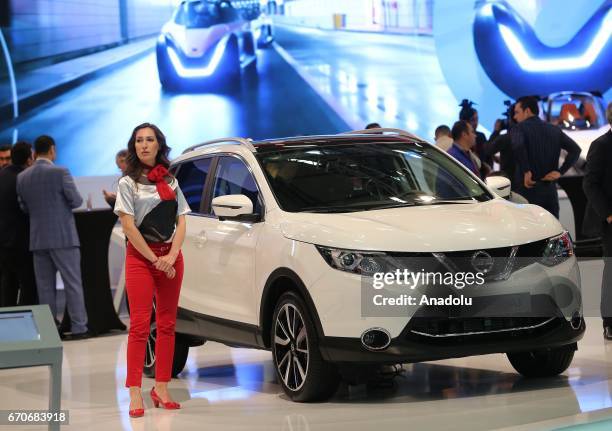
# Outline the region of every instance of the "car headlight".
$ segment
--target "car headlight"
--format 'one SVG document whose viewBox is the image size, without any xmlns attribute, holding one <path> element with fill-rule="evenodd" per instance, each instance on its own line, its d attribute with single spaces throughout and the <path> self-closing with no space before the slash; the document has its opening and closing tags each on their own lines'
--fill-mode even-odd
<svg viewBox="0 0 612 431">
<path fill-rule="evenodd" d="M 391 268 L 397 268 L 397 264 L 394 259 L 382 252 L 367 252 L 332 248 L 317 245 L 316 247 L 326 262 L 333 268 L 344 271 L 362 275 L 371 275 L 378 272 L 386 272 L 392 270 Z"/>
<path fill-rule="evenodd" d="M 543 253 L 541 263 L 547 266 L 553 266 L 561 263 L 574 255 L 573 244 L 569 232 L 565 231 L 561 234 L 549 239 Z"/>
</svg>

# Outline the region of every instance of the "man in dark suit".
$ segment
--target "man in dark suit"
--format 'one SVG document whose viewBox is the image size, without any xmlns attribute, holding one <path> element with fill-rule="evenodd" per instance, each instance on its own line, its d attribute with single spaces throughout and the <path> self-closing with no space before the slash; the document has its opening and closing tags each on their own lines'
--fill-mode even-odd
<svg viewBox="0 0 612 431">
<path fill-rule="evenodd" d="M 34 274 L 32 255 L 29 249 L 29 227 L 27 215 L 22 212 L 19 206 L 16 190 L 17 175 L 33 163 L 31 145 L 25 142 L 18 142 L 11 148 L 11 164 L 0 171 L 0 269 L 3 275 L 2 282 L 0 286 L 0 306 L 33 305 L 38 304 Z"/>
<path fill-rule="evenodd" d="M 544 122 L 538 117 L 539 109 L 537 98 L 529 96 L 518 98 L 514 106 L 514 119 L 518 123 L 510 132 L 513 153 L 517 163 L 515 175 L 515 183 L 522 185 L 517 191 L 531 203 L 543 207 L 559 219 L 559 202 L 557 190 L 557 180 L 575 164 L 579 157 L 581 150 L 579 146 L 558 127 Z M 559 168 L 559 160 L 562 148 L 567 152 L 563 163 Z"/>
<path fill-rule="evenodd" d="M 603 320 L 604 338 L 612 340 L 612 264 L 610 260 L 612 253 L 612 130 L 609 131 L 594 141 L 589 148 L 587 159 L 586 172 L 583 183 L 583 188 L 589 203 L 585 216 L 584 225 L 595 225 L 601 228 L 602 243 L 603 247 L 604 267 L 600 307 Z M 612 127 L 612 102 L 607 107 L 606 116 Z"/>
<path fill-rule="evenodd" d="M 55 318 L 56 314 L 56 273 L 59 269 L 65 287 L 66 303 L 71 319 L 72 339 L 86 338 L 88 334 L 87 327 L 87 316 L 85 308 L 81 274 L 79 240 L 72 210 L 82 205 L 82 199 L 68 170 L 53 163 L 56 157 L 55 142 L 51 137 L 43 135 L 37 138 L 34 143 L 36 160 L 32 166 L 17 176 L 17 191 L 22 209 L 30 215 L 30 249 L 33 253 L 36 279 L 40 303 L 49 305 Z"/>
</svg>

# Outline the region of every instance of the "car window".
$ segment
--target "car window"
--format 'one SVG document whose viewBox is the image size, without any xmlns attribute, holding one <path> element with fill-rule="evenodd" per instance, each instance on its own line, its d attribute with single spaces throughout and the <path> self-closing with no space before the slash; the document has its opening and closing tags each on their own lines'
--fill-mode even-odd
<svg viewBox="0 0 612 431">
<path fill-rule="evenodd" d="M 261 200 L 255 179 L 243 161 L 235 157 L 226 156 L 219 159 L 216 176 L 213 188 L 213 199 L 219 196 L 241 194 L 246 196 L 253 202 L 254 213 L 261 214 Z"/>
<path fill-rule="evenodd" d="M 578 130 L 596 128 L 601 127 L 604 123 L 604 115 L 600 106 L 596 99 L 588 95 L 576 94 L 570 94 L 566 95 L 560 95 L 553 98 L 549 101 L 548 110 L 548 121 L 565 129 Z"/>
<path fill-rule="evenodd" d="M 259 152 L 257 156 L 281 208 L 289 212 L 310 211 L 339 212 L 368 210 L 393 206 L 420 205 L 439 202 L 443 200 L 487 200 L 491 198 L 489 193 L 455 161 L 430 146 L 410 143 L 361 143 L 338 145 L 322 145 L 315 148 L 305 146 Z"/>
<path fill-rule="evenodd" d="M 226 1 L 220 1 L 203 0 L 201 1 L 190 1 L 182 3 L 178 8 L 174 20 L 176 24 L 182 25 L 188 28 L 207 28 L 217 24 L 228 23 L 235 21 L 239 18 L 237 12 L 230 2 Z"/>
<path fill-rule="evenodd" d="M 239 16 L 235 8 L 228 2 L 221 2 L 219 5 L 219 14 L 221 22 L 226 23 L 230 23 L 235 21 L 239 19 Z"/>
<path fill-rule="evenodd" d="M 178 173 L 177 178 L 180 187 L 190 207 L 193 212 L 200 213 L 204 185 L 212 163 L 212 158 L 207 158 L 186 162 L 182 164 Z"/>
</svg>

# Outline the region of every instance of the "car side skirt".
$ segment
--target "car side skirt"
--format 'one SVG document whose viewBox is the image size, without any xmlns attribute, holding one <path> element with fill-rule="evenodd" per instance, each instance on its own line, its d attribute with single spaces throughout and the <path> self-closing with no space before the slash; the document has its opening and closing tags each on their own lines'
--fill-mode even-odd
<svg viewBox="0 0 612 431">
<path fill-rule="evenodd" d="M 177 312 L 176 333 L 182 335 L 218 342 L 233 347 L 243 347 L 261 349 L 266 349 L 261 334 L 261 330 L 258 326 L 201 314 L 196 312 L 179 307 Z"/>
</svg>

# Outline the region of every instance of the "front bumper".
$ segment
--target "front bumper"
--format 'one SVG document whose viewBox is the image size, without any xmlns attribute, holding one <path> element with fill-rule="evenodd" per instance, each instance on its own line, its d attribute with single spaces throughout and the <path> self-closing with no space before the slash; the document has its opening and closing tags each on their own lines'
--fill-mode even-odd
<svg viewBox="0 0 612 431">
<path fill-rule="evenodd" d="M 449 338 L 434 338 L 413 333 L 410 324 L 406 326 L 400 335 L 392 339 L 390 345 L 383 351 L 370 351 L 363 346 L 359 338 L 338 337 L 324 336 L 320 341 L 321 352 L 325 360 L 333 362 L 387 364 L 417 362 L 487 354 L 537 350 L 558 347 L 575 343 L 583 337 L 586 328 L 584 319 L 580 318 L 580 325 L 575 329 L 563 316 L 551 320 L 546 324 L 530 329 L 472 335 L 465 335 Z"/>
</svg>

